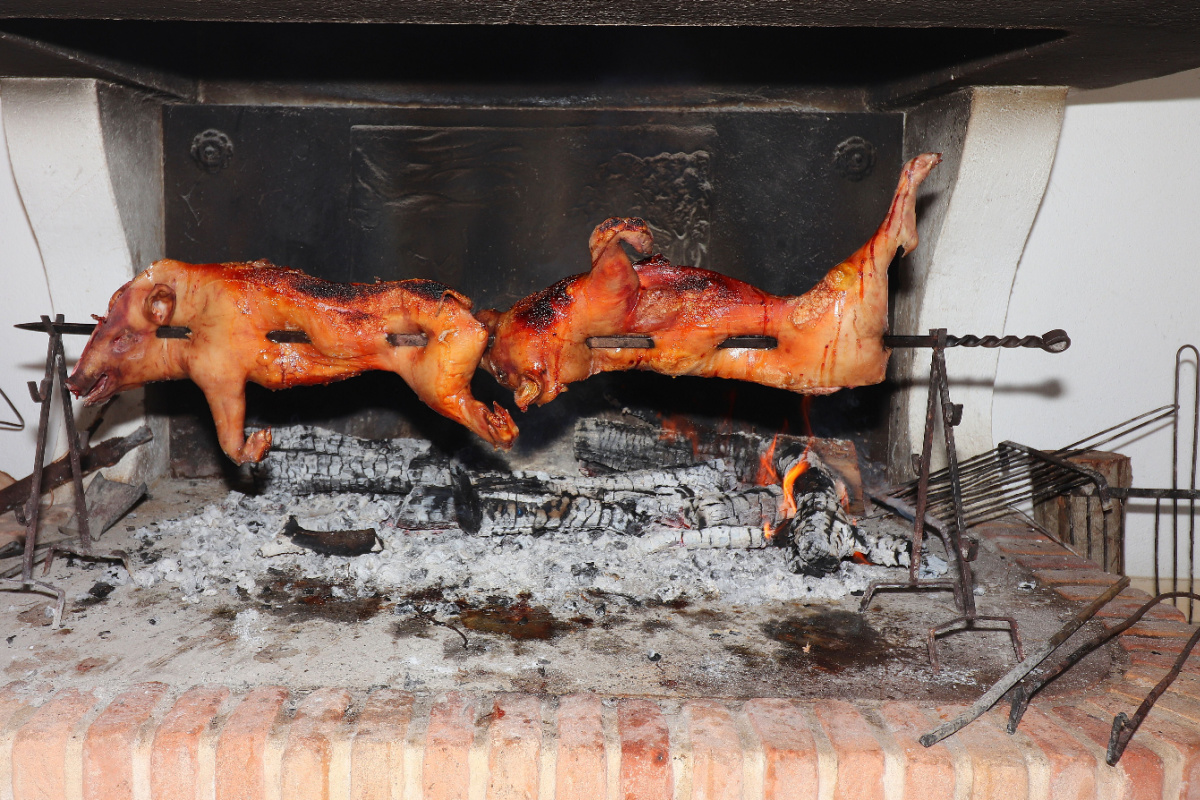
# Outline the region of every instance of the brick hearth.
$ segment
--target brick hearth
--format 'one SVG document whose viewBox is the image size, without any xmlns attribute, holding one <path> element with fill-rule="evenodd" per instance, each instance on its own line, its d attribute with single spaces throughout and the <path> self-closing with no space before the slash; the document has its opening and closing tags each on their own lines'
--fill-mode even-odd
<svg viewBox="0 0 1200 800">
<path fill-rule="evenodd" d="M 1081 693 L 1034 703 L 1015 736 L 1004 732 L 1006 707 L 999 707 L 945 742 L 926 749 L 915 738 L 963 710 L 959 707 L 924 707 L 905 702 L 799 701 L 778 699 L 665 701 L 574 695 L 555 697 L 450 693 L 426 699 L 388 688 L 359 692 L 330 687 L 295 697 L 284 687 L 171 686 L 153 681 L 117 695 L 16 683 L 0 688 L 0 800 L 155 798 L 557 798 L 848 798 L 987 798 L 1200 797 L 1200 656 L 1190 659 L 1183 675 L 1157 705 L 1115 769 L 1103 764 L 1113 714 L 1133 711 L 1169 666 L 1192 631 L 1175 609 L 1161 606 L 1121 638 L 1131 665 L 1126 673 Z M 1112 578 L 1020 523 L 998 523 L 982 531 L 984 544 L 1034 570 L 1042 581 L 1073 602 L 1095 597 Z M 1149 595 L 1130 588 L 1100 614 L 1105 621 L 1128 613 Z"/>
</svg>

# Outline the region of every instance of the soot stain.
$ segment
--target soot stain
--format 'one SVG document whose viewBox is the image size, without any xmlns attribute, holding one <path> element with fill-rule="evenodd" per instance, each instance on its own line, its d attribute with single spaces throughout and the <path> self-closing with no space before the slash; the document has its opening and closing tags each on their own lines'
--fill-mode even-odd
<svg viewBox="0 0 1200 800">
<path fill-rule="evenodd" d="M 258 599 L 266 604 L 267 611 L 293 621 L 320 619 L 335 622 L 361 622 L 371 619 L 384 607 L 385 598 L 378 594 L 365 597 L 356 597 L 353 592 L 330 582 L 308 578 L 295 578 L 283 576 L 275 576 L 262 583 Z"/>
<path fill-rule="evenodd" d="M 795 616 L 763 623 L 762 630 L 767 637 L 784 645 L 785 649 L 779 660 L 791 665 L 808 664 L 822 672 L 839 673 L 847 669 L 879 664 L 895 655 L 895 648 L 882 634 L 871 626 L 861 615 L 843 610 L 823 610 L 807 616 Z"/>
<path fill-rule="evenodd" d="M 500 634 L 519 640 L 546 640 L 574 628 L 571 623 L 557 620 L 545 606 L 531 606 L 525 599 L 507 604 L 491 604 L 477 608 L 470 607 L 460 610 L 460 619 L 464 627 L 472 631 Z"/>
</svg>

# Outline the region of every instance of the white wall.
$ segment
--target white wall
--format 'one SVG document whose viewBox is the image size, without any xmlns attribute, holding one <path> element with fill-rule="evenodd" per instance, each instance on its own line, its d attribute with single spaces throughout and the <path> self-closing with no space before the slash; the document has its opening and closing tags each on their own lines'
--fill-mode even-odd
<svg viewBox="0 0 1200 800">
<path fill-rule="evenodd" d="M 37 321 L 41 314 L 55 314 L 50 297 L 48 282 L 36 241 L 16 185 L 2 124 L 0 124 L 0 386 L 25 418 L 27 428 L 19 433 L 0 429 L 0 470 L 20 479 L 32 471 L 39 406 L 32 401 L 25 385 L 28 380 L 40 380 L 43 374 L 47 342 L 45 335 L 17 330 L 11 326 L 19 322 Z M 14 415 L 0 399 L 0 419 L 10 421 Z M 3 117 L 3 98 L 0 96 L 0 122 Z"/>
<path fill-rule="evenodd" d="M 24 382 L 42 375 L 47 344 L 45 334 L 12 330 L 12 323 L 38 320 L 39 315 L 61 313 L 71 322 L 87 322 L 89 314 L 104 313 L 110 294 L 151 260 L 162 257 L 161 105 L 156 99 L 125 89 L 85 79 L 0 79 L 0 129 L 3 135 L 0 177 L 0 385 L 20 406 L 29 427 L 20 433 L 0 432 L 0 468 L 18 478 L 31 472 L 39 407 L 31 402 Z M 129 481 L 152 480 L 166 467 L 166 428 L 162 420 L 145 416 L 142 391 L 123 393 L 105 413 L 105 423 L 95 432 L 98 440 L 127 434 L 140 425 L 149 423 L 155 438 L 107 471 L 110 478 Z M 59 398 L 54 401 L 47 455 L 53 459 L 67 450 Z M 70 335 L 63 340 L 68 361 L 74 363 L 87 339 Z M 78 413 L 82 404 L 75 402 L 77 420 L 86 427 L 97 412 Z"/>
<path fill-rule="evenodd" d="M 1109 90 L 1070 94 L 1056 159 L 1046 192 L 1019 267 L 1010 299 L 1005 334 L 1038 334 L 1058 326 L 1068 331 L 1074 343 L 1067 353 L 1052 356 L 1038 351 L 1003 350 L 999 363 L 993 405 L 993 431 L 996 441 L 1010 439 L 1041 448 L 1058 448 L 1148 409 L 1171 402 L 1175 351 L 1182 344 L 1200 342 L 1200 70 Z M 1135 486 L 1169 487 L 1171 444 L 1169 432 L 1162 430 L 1139 441 L 1113 448 L 1132 456 Z M 1128 574 L 1152 575 L 1152 516 L 1144 505 L 1131 516 L 1125 555 Z M 1194 380 L 1195 372 L 1186 371 L 1184 384 Z M 1190 407 L 1186 426 L 1190 446 Z"/>
</svg>

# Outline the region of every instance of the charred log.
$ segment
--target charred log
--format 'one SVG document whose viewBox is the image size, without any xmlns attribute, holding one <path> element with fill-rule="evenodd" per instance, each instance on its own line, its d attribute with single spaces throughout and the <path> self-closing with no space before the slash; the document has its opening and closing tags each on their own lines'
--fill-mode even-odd
<svg viewBox="0 0 1200 800">
<path fill-rule="evenodd" d="M 149 442 L 153 437 L 149 428 L 142 426 L 126 437 L 116 437 L 86 448 L 80 454 L 82 472 L 86 475 L 96 470 L 114 465 L 125 455 L 142 444 Z M 32 476 L 27 476 L 0 490 L 0 514 L 9 511 L 28 500 L 32 486 Z M 47 492 L 72 480 L 71 466 L 67 455 L 44 467 L 42 475 L 42 493 Z"/>
<path fill-rule="evenodd" d="M 782 475 L 787 475 L 802 459 L 806 465 L 791 487 L 796 510 L 795 515 L 785 523 L 772 539 L 772 543 L 787 549 L 787 563 L 792 572 L 813 577 L 821 577 L 835 572 L 843 561 L 850 559 L 886 566 L 908 565 L 908 540 L 886 534 L 866 535 L 854 522 L 847 511 L 844 493 L 838 486 L 838 480 L 813 450 L 797 451 L 788 447 L 777 457 L 777 468 Z"/>
<path fill-rule="evenodd" d="M 429 441 L 408 438 L 371 441 L 309 426 L 291 426 L 274 429 L 272 449 L 254 471 L 261 488 L 303 494 L 334 492 L 356 492 L 407 495 L 415 485 L 450 486 L 450 459 L 434 451 Z"/>
<path fill-rule="evenodd" d="M 773 485 L 740 490 L 697 498 L 695 506 L 699 528 L 714 528 L 724 526 L 752 526 L 760 529 L 764 523 L 773 528 L 778 523 L 782 490 L 778 485 Z"/>
<path fill-rule="evenodd" d="M 771 436 L 748 432 L 721 431 L 711 427 L 686 423 L 664 427 L 643 422 L 631 422 L 600 418 L 588 418 L 577 423 L 574 438 L 575 457 L 587 469 L 595 473 L 605 473 L 682 466 L 719 458 L 731 468 L 738 481 L 745 484 L 759 483 L 760 467 L 773 442 L 778 450 L 791 449 L 797 452 L 809 449 L 819 454 L 825 463 L 846 485 L 851 509 L 857 513 L 862 510 L 862 489 L 855 445 L 847 440 L 825 439 L 785 435 Z"/>
<path fill-rule="evenodd" d="M 668 520 L 682 527 L 694 528 L 700 525 L 696 504 L 696 498 L 730 492 L 735 488 L 733 477 L 720 461 L 693 466 L 592 477 L 562 477 L 533 472 L 508 475 L 483 474 L 473 482 L 472 491 L 478 499 L 482 513 L 478 532 L 485 535 L 540 534 L 555 530 L 606 530 L 636 536 L 653 523 Z"/>
<path fill-rule="evenodd" d="M 649 553 L 671 547 L 683 547 L 691 549 L 761 549 L 770 545 L 771 541 L 763 527 L 727 525 L 701 528 L 697 530 L 677 529 L 657 527 L 647 530 L 639 540 L 638 545 L 642 551 Z"/>
</svg>

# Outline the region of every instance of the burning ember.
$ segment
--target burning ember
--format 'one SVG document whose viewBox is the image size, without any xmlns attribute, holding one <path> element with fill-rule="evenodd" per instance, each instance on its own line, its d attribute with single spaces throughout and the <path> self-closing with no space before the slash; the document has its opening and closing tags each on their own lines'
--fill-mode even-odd
<svg viewBox="0 0 1200 800">
<path fill-rule="evenodd" d="M 679 415 L 659 415 L 663 438 L 671 441 L 686 440 L 692 445 L 693 456 L 698 456 L 700 448 L 699 436 L 696 425 L 686 418 Z"/>
</svg>

